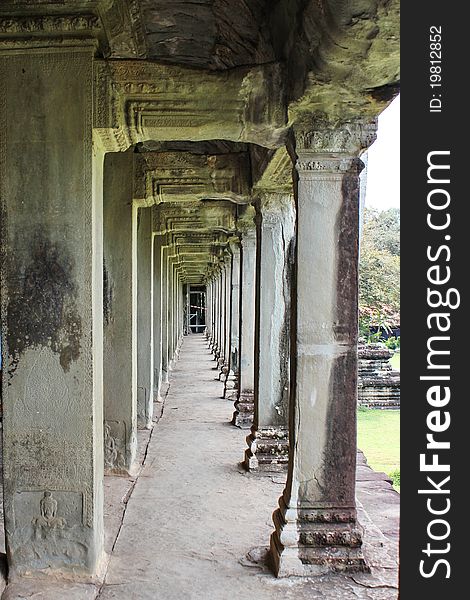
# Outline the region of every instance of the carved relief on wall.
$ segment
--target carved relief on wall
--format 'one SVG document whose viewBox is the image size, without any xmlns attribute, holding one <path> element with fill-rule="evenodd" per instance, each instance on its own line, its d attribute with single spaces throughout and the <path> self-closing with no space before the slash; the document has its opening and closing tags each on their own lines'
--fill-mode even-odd
<svg viewBox="0 0 470 600">
<path fill-rule="evenodd" d="M 43 496 L 40 501 L 39 506 L 40 514 L 33 518 L 32 523 L 35 528 L 36 536 L 43 536 L 47 534 L 48 530 L 57 529 L 63 529 L 67 524 L 65 519 L 57 515 L 58 505 L 57 500 L 55 499 L 50 491 L 45 491 Z"/>
<path fill-rule="evenodd" d="M 106 421 L 104 424 L 104 462 L 105 470 L 126 470 L 125 449 L 126 440 L 125 429 L 125 423 L 114 421 Z"/>
</svg>

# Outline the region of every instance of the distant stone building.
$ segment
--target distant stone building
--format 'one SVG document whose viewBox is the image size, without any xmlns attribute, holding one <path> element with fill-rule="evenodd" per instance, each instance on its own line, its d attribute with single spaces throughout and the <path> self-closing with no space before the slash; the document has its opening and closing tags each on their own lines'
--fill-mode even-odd
<svg viewBox="0 0 470 600">
<path fill-rule="evenodd" d="M 358 349 L 358 405 L 371 408 L 400 408 L 400 373 L 392 369 L 392 367 L 389 361 L 393 353 L 383 344 L 359 344 Z"/>
</svg>

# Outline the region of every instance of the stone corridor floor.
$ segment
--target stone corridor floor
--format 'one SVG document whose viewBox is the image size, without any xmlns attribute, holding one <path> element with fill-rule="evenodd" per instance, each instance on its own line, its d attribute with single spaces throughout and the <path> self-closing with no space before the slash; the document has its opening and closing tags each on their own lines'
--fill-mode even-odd
<svg viewBox="0 0 470 600">
<path fill-rule="evenodd" d="M 361 454 L 358 469 L 358 497 L 361 523 L 365 528 L 365 551 L 372 568 L 371 575 L 338 575 L 304 580 L 296 578 L 275 579 L 263 562 L 272 527 L 271 517 L 283 488 L 283 478 L 251 476 L 240 467 L 247 433 L 229 424 L 234 404 L 221 398 L 222 384 L 216 379 L 217 371 L 202 335 L 185 336 L 180 359 L 174 369 L 163 406 L 156 405 L 157 417 L 152 432 L 140 432 L 142 468 L 136 478 L 106 478 L 106 548 L 110 556 L 104 583 L 65 583 L 25 579 L 7 586 L 2 599 L 87 600 L 235 600 L 249 598 L 260 600 L 347 600 L 351 599 L 390 600 L 397 598 L 398 496 L 384 476 L 369 469 Z"/>
</svg>

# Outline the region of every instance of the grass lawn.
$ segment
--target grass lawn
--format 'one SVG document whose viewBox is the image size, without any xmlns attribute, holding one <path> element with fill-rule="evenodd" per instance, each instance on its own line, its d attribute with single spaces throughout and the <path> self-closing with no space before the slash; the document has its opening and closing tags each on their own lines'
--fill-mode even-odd
<svg viewBox="0 0 470 600">
<path fill-rule="evenodd" d="M 394 370 L 400 371 L 400 352 L 396 352 L 391 358 L 389 362 Z"/>
<path fill-rule="evenodd" d="M 375 470 L 384 472 L 389 475 L 394 481 L 395 488 L 399 491 L 400 451 L 400 410 L 384 410 L 360 408 L 358 411 L 358 446 L 364 453 L 370 466 Z"/>
</svg>

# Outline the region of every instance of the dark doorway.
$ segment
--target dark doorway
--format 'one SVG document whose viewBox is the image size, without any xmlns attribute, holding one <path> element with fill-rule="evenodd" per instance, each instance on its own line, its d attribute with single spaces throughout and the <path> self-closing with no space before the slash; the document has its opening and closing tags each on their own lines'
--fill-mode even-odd
<svg viewBox="0 0 470 600">
<path fill-rule="evenodd" d="M 191 285 L 189 288 L 189 303 L 188 310 L 189 328 L 189 333 L 201 333 L 205 330 L 206 324 L 206 290 L 205 286 L 197 286 Z"/>
</svg>

